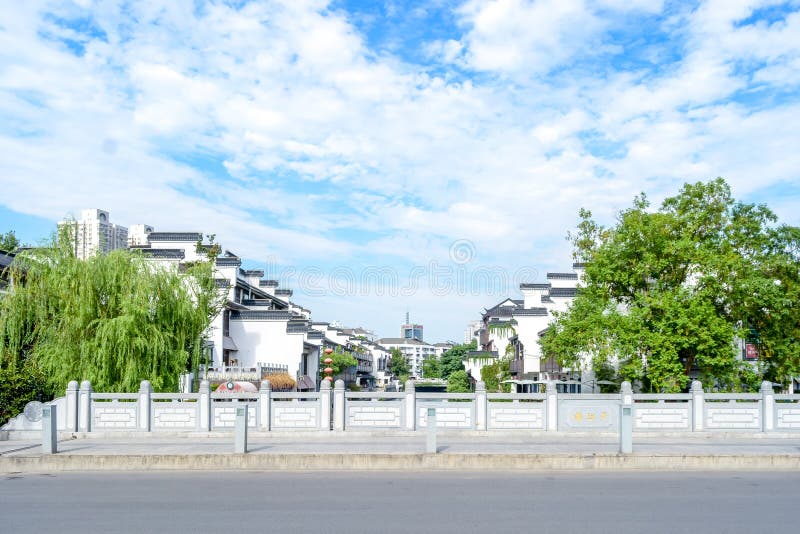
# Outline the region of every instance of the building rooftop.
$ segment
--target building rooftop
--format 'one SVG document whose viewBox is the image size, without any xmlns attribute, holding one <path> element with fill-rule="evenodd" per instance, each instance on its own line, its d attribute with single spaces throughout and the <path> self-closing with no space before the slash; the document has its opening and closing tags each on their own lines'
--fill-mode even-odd
<svg viewBox="0 0 800 534">
<path fill-rule="evenodd" d="M 522 308 L 514 311 L 514 316 L 547 316 L 548 312 L 546 308 Z"/>
<path fill-rule="evenodd" d="M 149 241 L 170 242 L 170 241 L 181 242 L 196 242 L 202 240 L 202 233 L 188 232 L 151 232 L 148 236 Z"/>
<path fill-rule="evenodd" d="M 145 257 L 156 259 L 185 259 L 185 249 L 164 249 L 140 248 L 141 252 Z"/>
<path fill-rule="evenodd" d="M 520 290 L 531 289 L 549 289 L 552 285 L 548 283 L 520 283 Z"/>
<path fill-rule="evenodd" d="M 230 318 L 231 320 L 244 321 L 275 320 L 284 320 L 288 321 L 292 318 L 291 314 L 285 310 L 249 310 L 247 311 L 232 311 Z"/>
<path fill-rule="evenodd" d="M 577 288 L 551 288 L 549 295 L 551 297 L 567 298 L 571 297 L 575 297 L 577 293 Z"/>
<path fill-rule="evenodd" d="M 577 273 L 547 273 L 546 279 L 573 280 L 578 280 L 578 276 Z"/>
<path fill-rule="evenodd" d="M 262 287 L 278 287 L 279 284 L 277 280 L 260 280 L 259 282 L 259 286 Z"/>
</svg>

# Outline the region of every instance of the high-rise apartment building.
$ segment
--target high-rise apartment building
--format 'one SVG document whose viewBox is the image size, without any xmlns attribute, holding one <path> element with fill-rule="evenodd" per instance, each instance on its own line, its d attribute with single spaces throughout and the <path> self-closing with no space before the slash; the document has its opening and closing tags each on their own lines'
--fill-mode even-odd
<svg viewBox="0 0 800 534">
<path fill-rule="evenodd" d="M 95 209 L 81 210 L 81 220 L 66 219 L 58 223 L 59 232 L 66 232 L 72 241 L 77 258 L 86 259 L 98 253 L 104 254 L 112 250 L 128 247 L 128 233 L 127 228 L 109 222 L 109 213 L 103 210 Z"/>
<path fill-rule="evenodd" d="M 130 227 L 128 231 L 128 235 L 127 239 L 129 247 L 140 247 L 149 245 L 149 236 L 155 229 L 151 226 L 143 224 L 135 224 Z"/>
</svg>

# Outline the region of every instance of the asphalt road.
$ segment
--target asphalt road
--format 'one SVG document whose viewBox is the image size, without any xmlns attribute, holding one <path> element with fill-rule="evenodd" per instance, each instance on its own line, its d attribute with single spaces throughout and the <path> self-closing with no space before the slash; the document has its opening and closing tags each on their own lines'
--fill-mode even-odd
<svg viewBox="0 0 800 534">
<path fill-rule="evenodd" d="M 86 533 L 145 532 L 263 532 L 382 533 L 432 532 L 483 533 L 505 532 L 602 533 L 796 533 L 800 500 L 800 473 L 491 473 L 483 474 L 366 472 L 350 474 L 338 472 L 294 473 L 264 472 L 161 472 L 157 473 L 62 473 L 55 475 L 5 475 L 0 478 L 0 532 L 14 533 L 31 532 Z"/>
</svg>

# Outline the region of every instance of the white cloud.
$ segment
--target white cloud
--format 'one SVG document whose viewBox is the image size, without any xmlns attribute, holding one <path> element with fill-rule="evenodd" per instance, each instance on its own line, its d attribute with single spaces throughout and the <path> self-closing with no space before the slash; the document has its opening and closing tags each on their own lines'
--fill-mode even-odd
<svg viewBox="0 0 800 534">
<path fill-rule="evenodd" d="M 107 207 L 118 222 L 215 233 L 225 247 L 260 261 L 269 256 L 287 264 L 366 263 L 374 256 L 401 264 L 413 258 L 447 259 L 450 242 L 465 238 L 473 241 L 482 261 L 514 268 L 523 265 L 567 266 L 571 260 L 563 237 L 584 205 L 607 222 L 642 189 L 656 196 L 670 194 L 684 181 L 726 176 L 739 196 L 798 181 L 800 134 L 794 126 L 800 121 L 796 100 L 745 104 L 772 90 L 797 91 L 799 18 L 795 13 L 778 22 L 741 25 L 762 2 L 707 2 L 698 9 L 671 13 L 658 29 L 672 34 L 668 49 L 645 41 L 658 65 L 604 70 L 590 67 L 618 53 L 605 33 L 626 18 L 664 11 L 662 1 L 469 0 L 456 13 L 463 34 L 423 45 L 435 65 L 416 65 L 371 49 L 344 12 L 328 10 L 325 2 L 250 3 L 238 10 L 222 3 L 195 7 L 194 2 L 134 2 L 125 13 L 115 3 L 92 4 L 91 16 L 106 38 L 86 36 L 42 16 L 54 4 L 60 16 L 88 15 L 75 4 L 25 2 L 4 14 L 0 45 L 0 175 L 4 189 L 15 193 L 3 202 L 14 211 L 55 218 L 88 206 Z M 56 36 L 80 41 L 84 55 L 74 55 Z M 230 176 L 221 181 L 218 168 L 203 161 L 220 157 Z"/>
</svg>

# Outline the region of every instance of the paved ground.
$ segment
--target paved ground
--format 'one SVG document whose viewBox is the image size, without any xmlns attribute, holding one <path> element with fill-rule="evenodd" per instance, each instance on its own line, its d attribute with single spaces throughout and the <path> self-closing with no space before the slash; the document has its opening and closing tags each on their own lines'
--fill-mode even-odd
<svg viewBox="0 0 800 534">
<path fill-rule="evenodd" d="M 439 453 L 468 454 L 614 454 L 618 452 L 618 442 L 616 437 L 574 436 L 563 434 L 545 435 L 463 437 L 459 436 L 438 437 Z M 425 433 L 412 436 L 350 436 L 319 438 L 307 438 L 298 435 L 250 438 L 248 451 L 254 454 L 390 454 L 394 453 L 411 454 L 425 452 Z M 638 437 L 634 439 L 634 453 L 652 455 L 800 455 L 800 436 L 785 437 L 717 436 L 710 435 L 679 437 Z M 132 439 L 85 439 L 61 440 L 58 445 L 60 453 L 74 455 L 180 455 L 229 453 L 233 451 L 233 437 L 199 438 L 171 438 L 152 435 L 144 438 Z M 30 456 L 41 452 L 40 441 L 0 441 L 0 456 Z"/>
<path fill-rule="evenodd" d="M 468 533 L 509 532 L 610 533 L 714 533 L 795 532 L 800 494 L 800 473 L 478 473 L 283 473 L 257 472 L 193 472 L 12 475 L 0 477 L 0 529 L 5 532 L 58 532 L 62 534 L 92 532 L 256 532 L 395 533 L 418 532 Z"/>
</svg>

